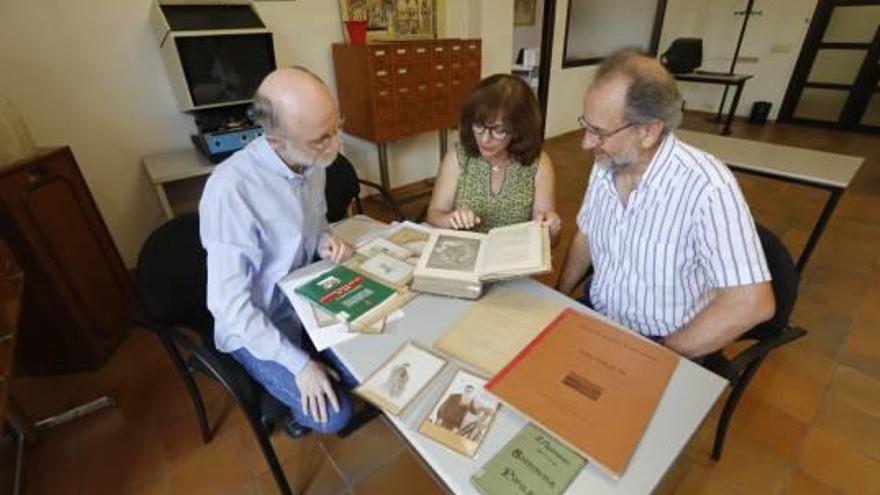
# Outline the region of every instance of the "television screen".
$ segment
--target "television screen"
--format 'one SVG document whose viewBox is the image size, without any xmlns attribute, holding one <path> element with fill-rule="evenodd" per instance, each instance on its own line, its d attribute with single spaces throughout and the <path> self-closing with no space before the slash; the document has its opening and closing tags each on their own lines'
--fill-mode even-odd
<svg viewBox="0 0 880 495">
<path fill-rule="evenodd" d="M 175 40 L 189 91 L 194 106 L 198 107 L 250 100 L 264 77 L 276 67 L 271 33 L 259 33 L 257 34 L 238 34 L 176 37 Z"/>
</svg>

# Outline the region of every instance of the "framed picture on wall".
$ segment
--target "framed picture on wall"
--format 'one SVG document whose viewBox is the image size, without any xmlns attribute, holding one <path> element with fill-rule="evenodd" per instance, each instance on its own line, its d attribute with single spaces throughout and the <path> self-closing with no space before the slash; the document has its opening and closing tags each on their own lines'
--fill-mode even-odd
<svg viewBox="0 0 880 495">
<path fill-rule="evenodd" d="M 537 0 L 515 0 L 514 7 L 514 25 L 521 26 L 528 26 L 535 25 L 536 21 L 536 16 Z"/>
<path fill-rule="evenodd" d="M 367 21 L 367 39 L 371 41 L 417 39 L 430 39 L 436 37 L 438 10 L 438 0 L 340 0 L 340 12 L 343 21 Z"/>
</svg>

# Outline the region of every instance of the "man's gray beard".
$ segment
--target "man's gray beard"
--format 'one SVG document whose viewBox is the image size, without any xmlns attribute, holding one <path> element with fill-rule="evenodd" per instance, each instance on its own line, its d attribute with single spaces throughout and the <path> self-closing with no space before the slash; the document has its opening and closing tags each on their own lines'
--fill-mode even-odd
<svg viewBox="0 0 880 495">
<path fill-rule="evenodd" d="M 293 160 L 297 164 L 304 166 L 302 167 L 317 166 L 323 168 L 330 166 L 336 159 L 340 151 L 341 145 L 339 149 L 332 151 L 326 151 L 321 153 L 316 156 L 312 156 L 295 147 L 288 142 L 286 145 L 286 153 L 289 159 Z"/>
</svg>

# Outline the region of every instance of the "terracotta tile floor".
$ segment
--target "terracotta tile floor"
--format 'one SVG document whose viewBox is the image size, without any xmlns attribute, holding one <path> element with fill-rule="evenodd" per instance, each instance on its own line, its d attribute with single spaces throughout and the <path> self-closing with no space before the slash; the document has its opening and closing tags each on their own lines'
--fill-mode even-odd
<svg viewBox="0 0 880 495">
<path fill-rule="evenodd" d="M 774 353 L 764 364 L 734 415 L 723 459 L 716 464 L 708 458 L 718 409 L 707 419 L 657 492 L 665 494 L 880 494 L 880 138 L 782 125 L 758 127 L 736 123 L 735 136 L 865 156 L 865 164 L 841 202 L 804 275 L 793 321 L 809 330 L 808 337 Z M 201 379 L 216 437 L 210 444 L 202 444 L 188 397 L 161 348 L 149 335 L 135 330 L 101 372 L 63 377 L 17 379 L 13 389 L 26 412 L 38 418 L 108 392 L 116 398 L 119 406 L 48 432 L 27 451 L 27 494 L 244 494 L 275 493 L 275 485 L 244 419 L 214 384 Z M 383 419 L 375 421 L 347 439 L 311 436 L 295 441 L 278 434 L 273 440 L 293 487 L 307 494 L 423 494 L 443 492 Z M 739 177 L 756 218 L 778 234 L 793 253 L 799 253 L 826 197 L 824 192 L 750 176 Z M 566 222 L 562 242 L 554 252 L 558 264 L 575 227 L 573 221 L 584 191 L 590 158 L 579 149 L 579 135 L 571 134 L 549 141 L 546 148 L 557 166 L 560 214 Z M 710 131 L 717 129 L 701 115 L 688 115 L 685 128 Z M 367 202 L 372 214 L 387 217 L 387 208 Z M 413 204 L 407 210 L 418 211 L 422 205 Z M 555 274 L 542 279 L 552 284 Z"/>
</svg>

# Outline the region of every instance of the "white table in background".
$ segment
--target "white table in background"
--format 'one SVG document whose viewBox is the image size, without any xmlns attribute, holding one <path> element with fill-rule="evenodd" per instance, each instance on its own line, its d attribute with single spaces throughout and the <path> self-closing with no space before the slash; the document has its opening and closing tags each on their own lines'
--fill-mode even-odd
<svg viewBox="0 0 880 495">
<path fill-rule="evenodd" d="M 797 261 L 798 272 L 802 272 L 825 228 L 841 196 L 863 163 L 865 158 L 776 144 L 684 130 L 676 130 L 676 136 L 685 142 L 712 154 L 733 169 L 742 172 L 826 190 L 830 194 L 804 248 Z"/>
<path fill-rule="evenodd" d="M 167 192 L 168 185 L 177 182 L 209 175 L 217 165 L 211 163 L 202 153 L 191 147 L 149 155 L 142 160 L 148 176 L 156 191 L 167 220 L 175 216 L 175 207 L 169 199 Z"/>
<path fill-rule="evenodd" d="M 644 436 L 621 479 L 615 480 L 600 472 L 595 466 L 589 465 L 581 472 L 567 492 L 571 494 L 648 494 L 655 488 L 725 388 L 727 381 L 683 358 L 674 373 Z M 457 368 L 469 368 L 453 359 L 453 366 L 448 366 L 399 417 L 387 416 L 393 425 L 451 492 L 457 494 L 478 494 L 469 478 L 527 423 L 523 418 L 503 406 L 475 459 L 468 459 L 421 435 L 417 430 L 420 421 L 429 414 L 431 407 L 442 393 Z M 461 318 L 475 302 L 422 294 L 404 307 L 405 318 L 389 325 L 384 334 L 359 336 L 334 348 L 341 359 L 359 380 L 363 380 L 385 360 L 392 352 L 409 339 L 430 348 L 434 341 Z M 510 287 L 584 311 L 589 311 L 577 302 L 531 279 L 506 282 Z"/>
</svg>

